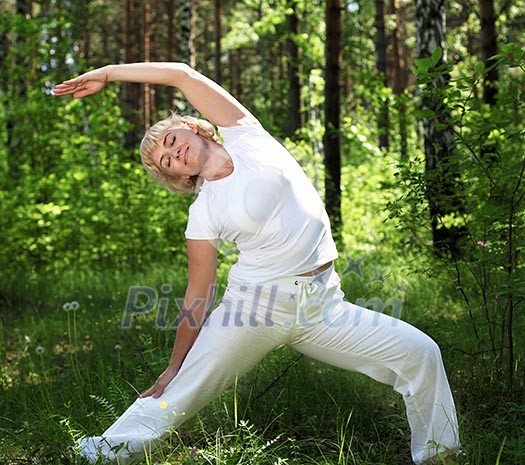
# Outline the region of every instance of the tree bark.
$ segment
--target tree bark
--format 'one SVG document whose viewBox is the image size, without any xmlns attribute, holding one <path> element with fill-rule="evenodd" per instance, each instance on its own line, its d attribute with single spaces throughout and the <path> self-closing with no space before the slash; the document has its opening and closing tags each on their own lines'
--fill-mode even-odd
<svg viewBox="0 0 525 465">
<path fill-rule="evenodd" d="M 376 67 L 381 79 L 383 86 L 387 88 L 387 40 L 385 26 L 384 0 L 375 0 L 375 6 L 376 50 L 377 56 L 376 63 Z M 379 137 L 379 148 L 389 147 L 389 110 L 387 102 L 381 102 L 383 103 L 380 109 L 377 122 Z"/>
<path fill-rule="evenodd" d="M 398 0 L 390 0 L 390 12 L 394 14 L 395 20 L 395 26 L 392 32 L 393 65 L 392 69 L 393 79 L 392 87 L 396 98 L 396 102 L 398 113 L 400 145 L 400 160 L 408 160 L 408 150 L 407 141 L 408 137 L 406 107 L 405 100 L 403 95 L 408 85 L 408 75 L 406 61 L 406 51 L 401 38 L 401 25 L 402 23 L 399 10 Z"/>
<path fill-rule="evenodd" d="M 176 7 L 176 0 L 167 0 L 165 3 L 166 7 L 167 17 L 167 35 L 166 58 L 168 62 L 175 61 L 175 46 L 176 40 L 175 36 L 174 19 L 174 14 Z M 172 108 L 174 101 L 174 88 L 171 86 L 167 86 L 167 103 L 168 109 Z"/>
<path fill-rule="evenodd" d="M 195 46 L 195 5 L 193 0 L 185 0 L 182 4 L 180 22 L 181 31 L 180 44 L 180 49 L 181 59 L 192 67 L 196 67 Z"/>
<path fill-rule="evenodd" d="M 222 26 L 222 0 L 214 0 L 214 19 L 215 17 L 214 26 L 214 73 L 215 81 L 219 84 L 221 84 L 222 77 L 221 74 L 221 48 Z"/>
<path fill-rule="evenodd" d="M 195 53 L 195 13 L 193 0 L 183 0 L 182 3 L 180 13 L 180 45 L 179 50 L 180 56 L 180 60 L 188 64 L 192 67 L 195 67 L 196 62 Z M 195 110 L 190 105 L 186 105 L 184 112 L 196 116 Z"/>
<path fill-rule="evenodd" d="M 455 164 L 455 150 L 453 129 L 451 124 L 449 112 L 439 93 L 435 92 L 431 97 L 426 96 L 421 99 L 421 106 L 434 112 L 437 116 L 435 122 L 431 122 L 428 118 L 423 118 L 426 183 L 426 194 L 429 205 L 434 248 L 438 253 L 446 250 L 455 255 L 459 252 L 459 240 L 464 232 L 461 228 L 446 227 L 443 223 L 444 216 L 455 215 L 463 210 L 461 188 L 460 174 Z M 445 0 L 416 0 L 417 58 L 430 57 L 439 46 L 443 52 L 442 57 L 436 66 L 446 62 L 445 28 L 446 22 Z M 444 73 L 434 79 L 433 87 L 437 89 L 442 88 L 448 85 L 450 77 Z"/>
<path fill-rule="evenodd" d="M 481 28 L 480 32 L 481 48 L 483 62 L 487 70 L 491 65 L 491 57 L 497 54 L 497 37 L 495 21 L 494 0 L 479 0 Z M 498 73 L 497 66 L 489 70 L 484 78 L 483 85 L 483 102 L 491 106 L 496 104 Z"/>
<path fill-rule="evenodd" d="M 289 119 L 288 136 L 293 137 L 297 130 L 303 126 L 301 107 L 301 86 L 299 70 L 299 49 L 296 40 L 299 30 L 299 24 L 297 12 L 297 0 L 288 0 L 288 6 L 290 13 L 286 16 L 288 32 L 287 39 L 288 65 L 289 97 L 290 110 Z"/>
<path fill-rule="evenodd" d="M 149 63 L 150 59 L 150 40 L 151 18 L 150 0 L 145 0 L 144 5 L 144 61 Z M 145 83 L 144 88 L 144 130 L 146 131 L 149 129 L 151 121 L 151 91 L 149 83 Z"/>
<path fill-rule="evenodd" d="M 331 220 L 334 236 L 339 240 L 341 225 L 341 197 L 340 182 L 341 168 L 339 131 L 340 127 L 340 89 L 341 55 L 341 31 L 342 27 L 341 12 L 341 0 L 327 0 L 325 8 L 326 33 L 325 54 L 325 127 L 324 141 L 325 187 L 325 200 L 327 211 Z"/>
<path fill-rule="evenodd" d="M 140 89 L 138 85 L 133 83 L 123 83 L 123 102 L 124 112 L 133 125 L 124 135 L 124 148 L 128 150 L 134 149 L 138 143 L 138 129 L 142 127 L 140 120 Z M 126 20 L 124 50 L 124 59 L 126 63 L 130 63 L 140 61 L 136 51 L 136 47 L 139 37 L 137 23 L 135 0 L 126 0 Z"/>
</svg>

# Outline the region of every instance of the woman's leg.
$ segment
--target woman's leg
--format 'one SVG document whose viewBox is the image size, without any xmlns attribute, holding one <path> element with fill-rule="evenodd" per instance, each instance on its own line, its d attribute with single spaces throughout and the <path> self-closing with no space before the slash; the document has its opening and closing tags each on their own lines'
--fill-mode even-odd
<svg viewBox="0 0 525 465">
<path fill-rule="evenodd" d="M 343 301 L 343 295 L 339 287 L 339 278 L 334 274 L 313 293 L 298 292 L 303 295 L 302 311 L 309 316 L 302 319 L 308 323 L 297 329 L 292 347 L 311 357 L 342 368 L 363 373 L 378 381 L 390 385 L 403 396 L 412 435 L 411 446 L 413 462 L 420 463 L 436 455 L 436 443 L 440 449 L 459 449 L 458 427 L 454 403 L 443 364 L 439 347 L 430 337 L 414 327 L 400 320 Z M 310 285 L 299 282 L 298 287 Z M 316 324 L 307 324 L 313 320 Z"/>
<path fill-rule="evenodd" d="M 241 305 L 238 309 L 231 307 L 237 304 L 228 301 L 222 303 L 210 316 L 203 326 L 195 343 L 188 354 L 178 374 L 168 386 L 162 396 L 156 399 L 150 397 L 137 399 L 120 418 L 99 437 L 85 438 L 77 442 L 80 454 L 93 461 L 101 457 L 120 463 L 125 463 L 129 459 L 140 458 L 157 439 L 164 437 L 192 416 L 234 382 L 235 378 L 251 369 L 272 349 L 283 343 L 282 335 L 263 324 L 251 324 Z"/>
</svg>

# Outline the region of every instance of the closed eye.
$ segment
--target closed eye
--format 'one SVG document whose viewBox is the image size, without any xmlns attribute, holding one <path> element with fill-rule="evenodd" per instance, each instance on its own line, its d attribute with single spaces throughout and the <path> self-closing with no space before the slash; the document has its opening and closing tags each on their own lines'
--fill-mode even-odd
<svg viewBox="0 0 525 465">
<path fill-rule="evenodd" d="M 176 136 L 174 134 L 173 136 L 173 140 L 172 138 L 171 146 L 172 146 L 174 145 L 176 140 Z"/>
</svg>

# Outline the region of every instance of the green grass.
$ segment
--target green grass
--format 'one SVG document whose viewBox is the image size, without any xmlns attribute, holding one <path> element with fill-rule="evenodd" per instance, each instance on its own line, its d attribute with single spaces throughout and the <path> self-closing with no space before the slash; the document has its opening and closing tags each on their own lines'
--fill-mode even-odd
<svg viewBox="0 0 525 465">
<path fill-rule="evenodd" d="M 183 295 L 185 273 L 175 267 L 158 265 L 143 273 L 75 271 L 58 276 L 3 277 L 0 328 L 0 464 L 67 464 L 67 448 L 79 436 L 101 433 L 135 398 L 137 393 L 150 386 L 167 363 L 175 331 L 156 328 L 154 312 L 135 318 L 130 329 L 124 331 L 120 325 L 129 285 L 146 285 L 158 290 L 163 283 L 172 283 L 171 297 Z M 195 417 L 191 419 L 163 445 L 144 459 L 143 464 L 249 464 L 402 465 L 410 463 L 409 434 L 401 398 L 387 387 L 376 383 L 363 376 L 323 365 L 287 349 L 272 353 L 257 367 Z M 525 410 L 523 380 L 518 379 L 512 393 L 504 391 L 492 359 L 467 356 L 456 350 L 456 342 L 467 335 L 469 322 L 455 316 L 457 302 L 451 301 L 435 312 L 439 300 L 434 289 L 425 292 L 425 283 L 418 278 L 419 286 L 406 284 L 404 317 L 429 332 L 441 345 L 459 410 L 465 454 L 458 463 L 472 465 L 525 464 Z M 344 281 L 349 298 L 375 292 L 354 286 L 350 275 Z M 175 317 L 175 305 L 167 313 L 169 321 Z M 72 308 L 64 309 L 64 303 L 79 302 Z"/>
</svg>

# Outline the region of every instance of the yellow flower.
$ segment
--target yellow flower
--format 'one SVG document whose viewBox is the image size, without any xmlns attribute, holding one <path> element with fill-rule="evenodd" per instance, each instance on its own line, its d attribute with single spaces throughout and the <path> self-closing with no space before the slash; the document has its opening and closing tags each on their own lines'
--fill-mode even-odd
<svg viewBox="0 0 525 465">
<path fill-rule="evenodd" d="M 161 409 L 163 409 L 167 408 L 168 405 L 166 401 L 161 401 L 160 406 Z"/>
</svg>

